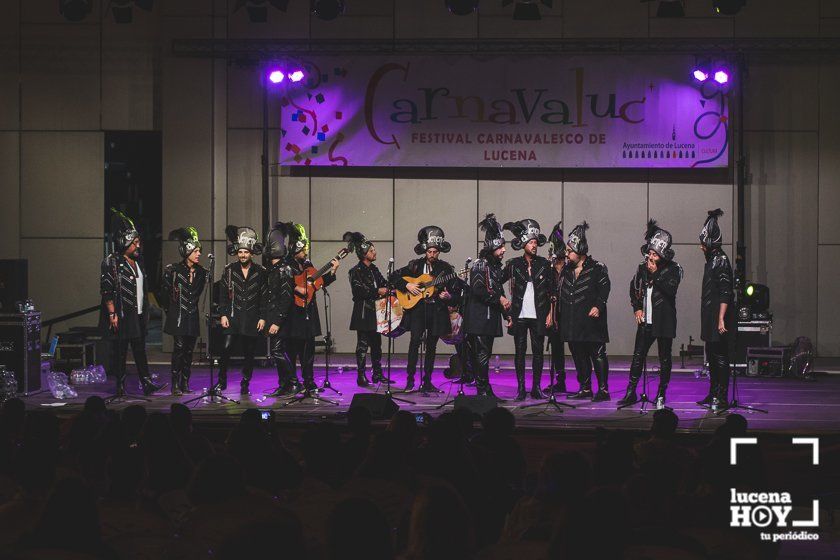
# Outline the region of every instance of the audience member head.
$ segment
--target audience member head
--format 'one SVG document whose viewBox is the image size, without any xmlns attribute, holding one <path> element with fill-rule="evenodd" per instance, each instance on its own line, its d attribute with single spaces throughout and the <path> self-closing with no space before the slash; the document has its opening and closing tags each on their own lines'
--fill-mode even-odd
<svg viewBox="0 0 840 560">
<path fill-rule="evenodd" d="M 653 421 L 651 427 L 651 434 L 656 437 L 663 439 L 671 439 L 675 435 L 679 420 L 677 415 L 671 410 L 665 408 L 656 411 L 653 415 Z"/>
<path fill-rule="evenodd" d="M 246 489 L 244 472 L 240 464 L 231 455 L 217 454 L 209 457 L 198 464 L 188 487 L 188 494 L 192 502 L 197 505 L 212 503 L 222 503 L 228 500 L 245 494 Z"/>
<path fill-rule="evenodd" d="M 189 407 L 181 403 L 173 403 L 170 408 L 170 424 L 173 430 L 178 433 L 186 433 L 192 430 L 192 414 Z"/>
<path fill-rule="evenodd" d="M 295 514 L 287 510 L 283 509 L 274 514 L 271 519 L 254 523 L 243 525 L 221 543 L 214 556 L 220 560 L 260 559 L 279 558 L 299 559 L 304 560 L 308 557 L 304 535 L 304 530 L 300 520 Z"/>
<path fill-rule="evenodd" d="M 84 412 L 98 415 L 106 413 L 106 404 L 103 398 L 96 395 L 92 395 L 86 399 L 84 406 Z"/>
<path fill-rule="evenodd" d="M 501 407 L 496 407 L 487 412 L 482 419 L 482 425 L 486 433 L 491 436 L 498 437 L 508 437 L 513 435 L 515 428 L 515 417 L 507 408 Z"/>
<path fill-rule="evenodd" d="M 415 499 L 412 507 L 410 519 L 407 557 L 414 559 L 442 560 L 471 558 L 474 546 L 473 524 L 469 512 L 460 496 L 448 486 L 430 486 L 421 491 Z"/>
<path fill-rule="evenodd" d="M 338 503 L 330 515 L 327 525 L 327 537 L 328 559 L 333 560 L 391 560 L 394 556 L 391 532 L 387 518 L 376 504 L 365 498 L 348 498 Z"/>
<path fill-rule="evenodd" d="M 368 436 L 371 428 L 372 416 L 370 412 L 367 408 L 360 406 L 356 406 L 349 409 L 347 415 L 347 423 L 349 431 L 355 436 L 361 437 Z"/>
</svg>

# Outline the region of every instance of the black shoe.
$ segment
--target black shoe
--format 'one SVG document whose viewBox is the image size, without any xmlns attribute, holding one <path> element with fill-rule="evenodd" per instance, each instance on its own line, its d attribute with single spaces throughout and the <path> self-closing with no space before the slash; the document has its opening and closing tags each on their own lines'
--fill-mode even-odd
<svg viewBox="0 0 840 560">
<path fill-rule="evenodd" d="M 183 393 L 180 388 L 177 384 L 172 384 L 171 387 L 171 395 L 174 396 L 181 396 L 184 394 Z"/>
<path fill-rule="evenodd" d="M 287 384 L 282 386 L 278 386 L 275 390 L 269 393 L 265 394 L 266 397 L 275 397 L 273 398 L 288 396 L 293 394 L 294 386 L 290 384 Z"/>
<path fill-rule="evenodd" d="M 189 385 L 189 381 L 183 378 L 182 377 L 180 384 L 180 390 L 182 394 L 191 394 L 195 392 L 191 389 Z"/>
<path fill-rule="evenodd" d="M 697 405 L 706 406 L 707 406 L 711 405 L 714 398 L 714 394 L 710 392 L 706 397 L 696 402 Z"/>
<path fill-rule="evenodd" d="M 604 389 L 600 389 L 592 398 L 592 402 L 598 402 L 609 401 L 611 397 L 608 390 Z"/>
<path fill-rule="evenodd" d="M 593 395 L 591 389 L 587 388 L 581 388 L 579 391 L 568 395 L 568 399 L 582 400 L 583 399 L 591 399 Z"/>
<path fill-rule="evenodd" d="M 371 383 L 374 384 L 383 383 L 387 383 L 387 381 L 381 371 L 379 372 L 374 371 L 371 378 Z"/>
<path fill-rule="evenodd" d="M 721 398 L 716 396 L 712 398 L 710 405 L 711 411 L 716 412 L 722 412 L 728 409 L 730 405 L 729 404 L 726 398 Z"/>
<path fill-rule="evenodd" d="M 544 400 L 546 397 L 538 386 L 535 385 L 532 389 L 530 393 L 531 398 L 538 400 Z"/>
<path fill-rule="evenodd" d="M 561 394 L 565 394 L 567 392 L 566 385 L 564 381 L 557 381 L 553 386 L 549 386 L 542 390 L 545 393 L 551 393 L 553 389 L 555 395 Z"/>
<path fill-rule="evenodd" d="M 420 385 L 419 390 L 422 393 L 442 393 L 442 391 L 436 387 L 430 382 L 425 382 Z"/>
<path fill-rule="evenodd" d="M 415 385 L 414 376 L 410 374 L 407 378 L 405 387 L 404 392 L 409 392 L 413 391 Z"/>
<path fill-rule="evenodd" d="M 220 379 L 210 388 L 210 393 L 216 394 L 220 394 L 227 389 L 227 380 Z"/>
<path fill-rule="evenodd" d="M 634 404 L 638 402 L 638 398 L 635 385 L 629 385 L 626 392 L 625 396 L 617 402 L 617 406 L 625 406 Z"/>
<path fill-rule="evenodd" d="M 240 394 L 241 396 L 245 396 L 250 395 L 249 386 L 249 382 L 241 382 L 240 387 Z"/>
<path fill-rule="evenodd" d="M 465 375 L 460 379 L 455 382 L 465 385 L 470 386 L 476 385 L 476 381 L 474 377 L 469 375 Z"/>
<path fill-rule="evenodd" d="M 303 384 L 303 390 L 306 392 L 313 392 L 317 391 L 318 388 L 316 383 L 312 380 L 306 380 Z"/>
<path fill-rule="evenodd" d="M 363 373 L 357 376 L 357 386 L 362 387 L 369 387 L 370 383 L 366 377 L 367 376 Z"/>
<path fill-rule="evenodd" d="M 143 388 L 143 392 L 145 396 L 149 396 L 160 390 L 165 388 L 167 385 L 166 383 L 158 385 L 151 381 L 147 381 L 142 384 Z"/>
</svg>

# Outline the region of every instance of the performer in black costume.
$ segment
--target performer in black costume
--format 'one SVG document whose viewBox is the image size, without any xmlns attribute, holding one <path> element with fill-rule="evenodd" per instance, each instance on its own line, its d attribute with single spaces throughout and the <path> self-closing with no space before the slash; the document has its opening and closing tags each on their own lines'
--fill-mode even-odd
<svg viewBox="0 0 840 560">
<path fill-rule="evenodd" d="M 656 220 L 649 220 L 645 235 L 646 243 L 640 247 L 644 257 L 630 283 L 630 302 L 633 309 L 637 328 L 633 358 L 631 362 L 629 381 L 625 396 L 616 403 L 620 406 L 636 403 L 638 399 L 636 390 L 648 352 L 653 342 L 657 341 L 660 370 L 660 377 L 655 402 L 656 409 L 663 409 L 672 367 L 672 342 L 676 335 L 676 295 L 683 273 L 682 268 L 674 259 L 671 234 L 658 226 Z"/>
<path fill-rule="evenodd" d="M 141 254 L 141 240 L 132 220 L 122 213 L 112 208 L 111 229 L 115 250 L 101 262 L 100 287 L 101 299 L 99 327 L 105 337 L 111 343 L 112 371 L 116 379 L 116 396 L 125 396 L 125 387 L 127 350 L 131 346 L 144 394 L 148 396 L 164 387 L 153 383 L 150 376 L 145 346 L 149 308 L 147 295 L 148 285 Z"/>
<path fill-rule="evenodd" d="M 292 269 L 285 261 L 288 251 L 289 223 L 277 222 L 267 236 L 264 255 L 268 273 L 267 287 L 268 307 L 268 315 L 267 319 L 271 360 L 275 366 L 278 378 L 278 387 L 266 396 L 277 397 L 295 394 L 302 388 L 286 349 L 286 339 L 281 336 L 280 331 L 293 305 L 293 280 Z"/>
<path fill-rule="evenodd" d="M 701 338 L 706 344 L 706 357 L 708 361 L 710 374 L 710 387 L 709 394 L 697 404 L 708 405 L 717 410 L 728 408 L 728 388 L 730 372 L 729 354 L 731 346 L 730 336 L 736 329 L 735 315 L 733 303 L 734 293 L 734 280 L 732 267 L 727 256 L 721 247 L 723 240 L 721 231 L 718 224 L 718 218 L 723 215 L 723 210 L 717 209 L 709 212 L 699 236 L 701 247 L 706 259 L 701 294 Z"/>
<path fill-rule="evenodd" d="M 420 346 L 425 334 L 425 350 L 424 371 L 420 390 L 425 393 L 440 392 L 432 383 L 432 376 L 435 360 L 437 343 L 440 336 L 447 334 L 451 331 L 448 306 L 452 302 L 455 279 L 438 288 L 432 297 L 425 298 L 404 313 L 402 323 L 410 332 L 410 339 L 408 355 L 406 391 L 410 391 L 414 388 L 415 376 Z M 439 258 L 440 253 L 448 253 L 451 249 L 450 243 L 445 240 L 444 231 L 437 226 L 426 226 L 418 232 L 418 243 L 414 249 L 416 254 L 425 256 L 411 261 L 404 267 L 394 272 L 391 281 L 398 290 L 415 294 L 420 293 L 416 284 L 407 282 L 403 277 L 416 277 L 426 274 L 436 277 L 454 272 L 453 266 Z"/>
<path fill-rule="evenodd" d="M 609 400 L 608 379 L 609 367 L 605 344 L 609 341 L 607 318 L 607 302 L 610 290 L 610 283 L 607 267 L 589 256 L 586 235 L 589 225 L 584 222 L 572 230 L 567 239 L 567 255 L 569 262 L 564 269 L 560 294 L 560 317 L 563 340 L 567 341 L 577 372 L 580 390 L 568 397 L 572 399 L 591 398 L 593 402 Z M 598 382 L 598 392 L 593 395 L 591 384 L 591 376 L 593 368 Z"/>
<path fill-rule="evenodd" d="M 484 246 L 480 252 L 479 257 L 470 270 L 470 288 L 465 306 L 463 327 L 469 340 L 468 346 L 472 353 L 471 362 L 476 382 L 477 395 L 495 396 L 489 381 L 489 362 L 492 351 L 494 339 L 503 335 L 502 319 L 511 305 L 504 292 L 503 270 L 501 262 L 505 252 L 505 240 L 494 214 L 489 214 L 478 224 L 485 235 Z"/>
<path fill-rule="evenodd" d="M 237 261 L 226 265 L 222 273 L 219 306 L 221 317 L 221 325 L 224 330 L 224 341 L 221 350 L 220 367 L 217 384 L 211 389 L 215 392 L 226 390 L 227 384 L 227 373 L 233 342 L 236 337 L 241 344 L 244 360 L 240 385 L 240 395 L 249 395 L 249 383 L 253 372 L 255 348 L 265 327 L 267 312 L 267 270 L 262 266 L 253 262 L 252 257 L 262 253 L 263 246 L 258 241 L 256 232 L 251 227 L 239 227 L 228 225 L 225 230 L 229 242 L 227 248 L 228 254 L 237 257 Z"/>
<path fill-rule="evenodd" d="M 387 282 L 374 262 L 377 257 L 376 246 L 359 232 L 346 232 L 342 239 L 348 243 L 360 261 L 348 271 L 353 301 L 353 308 L 349 330 L 356 331 L 357 341 L 355 353 L 357 366 L 357 386 L 366 387 L 370 385 L 366 375 L 366 355 L 370 349 L 372 372 L 372 383 L 379 383 L 386 380 L 382 373 L 382 346 L 381 335 L 377 332 L 376 301 L 388 294 Z"/>
<path fill-rule="evenodd" d="M 555 383 L 553 389 L 555 395 L 566 393 L 566 379 L 564 343 L 560 328 L 560 290 L 562 283 L 562 275 L 566 262 L 566 249 L 562 227 L 562 222 L 558 222 L 554 227 L 549 237 L 549 251 L 554 277 L 554 292 L 552 296 L 553 321 L 551 327 L 547 330 L 548 339 L 551 349 L 550 355 L 551 365 L 555 373 Z M 552 389 L 547 387 L 546 391 Z"/>
<path fill-rule="evenodd" d="M 199 306 L 201 297 L 207 283 L 208 271 L 199 264 L 201 253 L 201 246 L 196 228 L 188 227 L 172 231 L 169 235 L 169 241 L 178 241 L 178 251 L 183 260 L 165 266 L 161 293 L 158 299 L 166 314 L 163 330 L 175 339 L 171 359 L 171 393 L 176 396 L 192 393 L 189 384 L 194 347 L 200 334 L 200 319 Z"/>
<path fill-rule="evenodd" d="M 317 305 L 317 291 L 309 303 L 303 307 L 293 303 L 284 323 L 280 329 L 280 336 L 284 338 L 284 345 L 292 368 L 299 362 L 303 379 L 304 390 L 311 391 L 317 388 L 314 378 L 315 337 L 321 335 L 321 325 Z M 291 221 L 288 225 L 289 239 L 288 252 L 285 262 L 290 268 L 293 278 L 306 273 L 306 269 L 313 266 L 308 258 L 310 242 L 302 225 Z M 335 272 L 339 265 L 339 261 L 334 259 L 330 270 L 322 276 L 324 287 L 328 286 L 336 280 Z M 299 286 L 295 286 L 294 293 L 305 297 L 305 290 Z"/>
<path fill-rule="evenodd" d="M 540 232 L 540 227 L 537 221 L 532 219 L 526 219 L 516 222 L 507 222 L 503 228 L 510 231 L 515 235 L 510 244 L 514 250 L 524 249 L 523 256 L 510 259 L 506 264 L 503 271 L 503 279 L 510 282 L 511 306 L 509 310 L 509 331 L 514 336 L 515 352 L 515 367 L 517 379 L 517 395 L 515 399 L 519 401 L 526 399 L 525 378 L 525 360 L 527 349 L 527 339 L 530 332 L 532 356 L 532 385 L 530 394 L 532 398 L 540 399 L 544 398 L 540 385 L 544 359 L 544 339 L 548 328 L 552 327 L 551 300 L 555 292 L 554 273 L 550 262 L 545 258 L 537 255 L 538 248 L 546 243 L 546 236 Z"/>
</svg>

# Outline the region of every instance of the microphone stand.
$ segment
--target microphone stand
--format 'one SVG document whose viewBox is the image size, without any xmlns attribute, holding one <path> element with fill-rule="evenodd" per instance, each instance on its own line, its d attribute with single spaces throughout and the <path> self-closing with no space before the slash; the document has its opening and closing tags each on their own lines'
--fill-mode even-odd
<svg viewBox="0 0 840 560">
<path fill-rule="evenodd" d="M 324 338 L 325 344 L 325 376 L 322 387 L 318 391 L 319 393 L 329 389 L 341 397 L 342 393 L 331 386 L 329 377 L 330 373 L 330 360 L 332 339 L 331 336 L 331 297 L 325 285 L 322 289 L 324 293 L 325 321 L 326 333 Z"/>
<path fill-rule="evenodd" d="M 465 354 L 471 353 L 471 349 L 467 339 L 467 335 L 463 332 L 464 326 L 462 315 L 461 335 L 465 338 L 456 347 L 456 354 L 461 364 L 461 374 L 458 379 L 459 387 L 455 397 L 449 398 L 435 408 L 437 410 L 441 409 L 450 404 L 454 404 L 457 398 L 465 395 L 464 388 L 467 366 L 470 361 Z M 462 310 L 466 311 L 471 287 L 468 282 L 461 292 L 464 294 Z M 465 269 L 468 269 L 472 258 L 468 257 L 465 264 Z M 460 344 L 462 350 L 459 356 L 457 348 Z M 450 385 L 449 394 L 451 394 L 451 385 L 455 380 L 449 380 Z"/>
<path fill-rule="evenodd" d="M 213 390 L 214 384 L 213 378 L 214 374 L 214 361 L 211 346 L 212 337 L 214 296 L 213 293 L 215 284 L 214 283 L 215 258 L 211 253 L 208 257 L 210 264 L 208 275 L 208 280 L 205 284 L 205 301 L 207 305 L 206 322 L 206 333 L 207 338 L 206 351 L 206 356 L 209 366 L 209 383 L 208 388 L 203 391 L 198 395 L 183 402 L 184 405 L 199 402 L 208 397 L 208 403 L 224 404 L 225 402 L 239 404 L 239 402 L 224 395 L 219 391 L 217 392 Z"/>
<path fill-rule="evenodd" d="M 389 259 L 388 271 L 386 279 L 387 294 L 386 295 L 386 322 L 388 326 L 387 345 L 386 379 L 385 378 L 386 387 L 385 398 L 390 401 L 397 401 L 408 404 L 416 404 L 415 402 L 402 398 L 393 396 L 391 388 L 392 383 L 391 374 L 391 368 L 394 343 L 394 339 L 391 335 L 392 303 L 391 299 L 394 288 L 391 278 L 394 271 L 394 259 Z M 380 381 L 375 391 L 378 392 L 383 381 Z"/>
</svg>

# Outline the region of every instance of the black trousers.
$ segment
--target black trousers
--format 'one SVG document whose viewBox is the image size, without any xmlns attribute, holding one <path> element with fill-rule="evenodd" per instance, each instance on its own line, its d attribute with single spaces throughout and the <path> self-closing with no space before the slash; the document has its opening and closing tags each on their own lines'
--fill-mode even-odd
<svg viewBox="0 0 840 560">
<path fill-rule="evenodd" d="M 259 337 L 255 336 L 251 336 L 228 334 L 224 336 L 220 359 L 220 368 L 218 376 L 219 383 L 223 384 L 227 384 L 227 375 L 232 345 L 235 337 L 240 339 L 244 360 L 241 384 L 249 383 L 252 376 L 254 364 L 254 352 Z"/>
<path fill-rule="evenodd" d="M 489 335 L 469 335 L 469 346 L 472 356 L 471 362 L 476 382 L 476 387 L 479 392 L 485 391 L 490 387 L 489 378 L 489 363 L 492 352 L 494 337 Z"/>
<path fill-rule="evenodd" d="M 300 364 L 302 378 L 306 384 L 314 383 L 314 370 L 315 338 L 310 338 L 306 339 L 286 338 L 285 341 L 286 354 L 288 358 L 291 369 L 294 375 L 296 364 Z"/>
<path fill-rule="evenodd" d="M 608 391 L 608 377 L 609 367 L 605 343 L 595 342 L 568 342 L 571 354 L 576 368 L 578 381 L 580 385 L 580 390 L 591 390 L 591 374 L 594 369 L 598 382 L 598 389 L 602 391 Z"/>
<path fill-rule="evenodd" d="M 439 337 L 432 335 L 427 329 L 426 336 L 423 383 L 431 383 L 436 354 L 436 348 Z M 419 356 L 419 350 L 422 340 L 422 335 L 418 335 L 412 330 L 407 360 L 407 373 L 409 378 L 413 379 L 416 372 L 417 364 Z"/>
<path fill-rule="evenodd" d="M 276 368 L 278 377 L 278 387 L 283 388 L 296 382 L 297 381 L 294 366 L 288 354 L 286 346 L 287 339 L 275 334 L 270 337 L 270 356 Z"/>
<path fill-rule="evenodd" d="M 126 370 L 127 352 L 130 345 L 141 383 L 144 384 L 151 382 L 146 351 L 146 340 L 144 336 L 127 339 L 112 339 L 111 354 L 114 360 L 112 370 L 116 378 L 117 384 L 120 388 L 124 385 L 126 376 Z"/>
<path fill-rule="evenodd" d="M 636 384 L 642 375 L 642 371 L 646 364 L 647 355 L 654 341 L 657 342 L 660 373 L 659 389 L 662 390 L 666 389 L 670 381 L 672 366 L 672 345 L 673 339 L 664 337 L 654 337 L 651 326 L 640 324 L 637 328 L 634 350 L 630 368 L 630 382 Z"/>
<path fill-rule="evenodd" d="M 513 331 L 515 350 L 515 357 L 514 361 L 515 369 L 518 381 L 524 381 L 525 367 L 525 361 L 527 349 L 527 342 L 528 334 L 530 333 L 532 360 L 533 388 L 538 388 L 540 383 L 544 360 L 544 335 L 539 334 L 537 319 L 516 319 L 513 324 Z"/>
<path fill-rule="evenodd" d="M 555 382 L 560 382 L 565 383 L 566 376 L 565 365 L 565 349 L 563 340 L 559 329 L 549 331 L 548 339 L 551 349 L 551 365 L 555 373 Z"/>
<path fill-rule="evenodd" d="M 456 350 L 456 354 L 460 362 L 462 369 L 462 376 L 465 382 L 469 382 L 475 378 L 475 365 L 473 346 L 473 337 L 478 335 L 468 335 L 459 343 L 455 345 Z"/>
<path fill-rule="evenodd" d="M 196 336 L 174 335 L 174 345 L 171 358 L 171 372 L 174 383 L 178 383 L 185 386 L 191 375 L 191 366 L 193 358 L 193 353 L 197 338 Z"/>
<path fill-rule="evenodd" d="M 711 386 L 709 391 L 714 395 L 718 395 L 722 398 L 727 398 L 728 387 L 730 375 L 729 352 L 729 342 L 727 338 L 723 338 L 722 340 L 714 342 L 706 342 L 706 357 L 709 363 L 710 379 Z"/>
<path fill-rule="evenodd" d="M 372 369 L 375 375 L 381 375 L 382 371 L 381 358 L 382 360 L 382 344 L 381 335 L 376 331 L 356 331 L 357 339 L 357 343 L 355 353 L 357 365 L 357 371 L 359 375 L 363 375 L 366 370 L 366 358 L 368 350 L 370 349 Z"/>
</svg>

